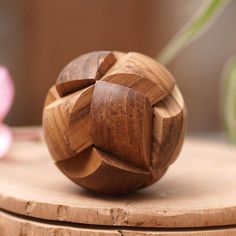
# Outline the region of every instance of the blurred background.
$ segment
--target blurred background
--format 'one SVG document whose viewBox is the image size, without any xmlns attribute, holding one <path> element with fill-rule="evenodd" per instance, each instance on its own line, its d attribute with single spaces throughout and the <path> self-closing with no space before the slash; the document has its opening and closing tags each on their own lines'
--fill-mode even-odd
<svg viewBox="0 0 236 236">
<path fill-rule="evenodd" d="M 7 119 L 7 123 L 13 126 L 40 125 L 44 99 L 49 88 L 55 81 L 62 68 L 70 61 L 81 54 L 97 50 L 106 50 L 137 51 L 155 57 L 165 45 L 175 34 L 193 15 L 205 0 L 121 0 L 117 1 L 105 0 L 94 1 L 90 0 L 18 0 L 0 0 L 0 63 L 8 67 L 14 80 L 16 88 L 16 97 L 11 111 Z M 209 30 L 195 42 L 181 52 L 178 56 L 168 67 L 176 79 L 187 103 L 189 115 L 188 128 L 189 132 L 218 131 L 221 127 L 219 108 L 219 85 L 223 67 L 228 58 L 236 53 L 236 32 L 235 28 L 236 16 L 236 0 L 231 2 Z"/>
</svg>

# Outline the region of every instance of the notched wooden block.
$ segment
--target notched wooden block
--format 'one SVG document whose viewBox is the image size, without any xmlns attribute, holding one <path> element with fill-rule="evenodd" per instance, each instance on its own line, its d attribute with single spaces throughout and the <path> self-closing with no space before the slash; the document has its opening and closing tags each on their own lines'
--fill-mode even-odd
<svg viewBox="0 0 236 236">
<path fill-rule="evenodd" d="M 152 59 L 140 53 L 130 52 L 119 58 L 112 68 L 101 78 L 101 80 L 118 84 L 128 87 L 132 88 L 144 94 L 149 100 L 152 105 L 156 103 L 166 97 L 170 92 L 173 88 L 175 83 L 173 76 L 160 64 Z"/>
<path fill-rule="evenodd" d="M 181 94 L 171 74 L 161 65 L 147 56 L 137 53 L 128 53 L 103 51 L 86 54 L 76 59 L 63 69 L 57 80 L 56 84 L 50 89 L 45 102 L 43 117 L 43 124 L 46 142 L 53 159 L 60 170 L 73 181 L 83 187 L 93 191 L 112 194 L 123 194 L 149 185 L 160 179 L 177 157 L 183 144 L 185 130 L 186 108 Z"/>
<path fill-rule="evenodd" d="M 100 51 L 96 52 L 93 52 L 85 54 L 75 59 L 68 64 L 62 71 L 59 75 L 56 82 L 56 88 L 58 92 L 61 96 L 64 96 L 77 91 L 88 86 L 95 83 L 95 81 L 100 79 L 110 68 L 116 61 L 116 58 L 112 52 L 108 51 Z"/>
<path fill-rule="evenodd" d="M 104 152 L 94 147 L 92 147 L 85 150 L 79 154 L 69 159 L 62 161 L 56 162 L 56 164 L 60 170 L 74 182 L 88 189 L 93 191 L 109 193 L 118 195 L 127 193 L 132 189 L 134 190 L 144 186 L 147 181 L 150 181 L 151 177 L 151 173 L 140 168 L 136 167 L 131 164 Z"/>
<path fill-rule="evenodd" d="M 152 136 L 152 123 L 153 115 L 152 108 L 147 98 L 141 93 L 127 87 L 111 83 L 101 81 L 96 83 L 90 110 L 90 133 L 95 146 L 109 153 L 119 157 L 135 165 L 145 169 L 149 169 L 150 163 L 151 144 Z"/>
</svg>

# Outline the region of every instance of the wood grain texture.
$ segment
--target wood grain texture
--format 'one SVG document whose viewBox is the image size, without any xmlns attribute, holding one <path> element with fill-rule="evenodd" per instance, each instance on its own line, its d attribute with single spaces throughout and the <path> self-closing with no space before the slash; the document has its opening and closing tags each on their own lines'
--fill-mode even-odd
<svg viewBox="0 0 236 236">
<path fill-rule="evenodd" d="M 63 96 L 75 92 L 92 84 L 97 80 L 99 80 L 110 68 L 116 61 L 116 59 L 112 52 L 108 51 L 100 51 L 96 52 L 93 52 L 85 54 L 77 58 L 68 64 L 62 71 L 59 75 L 56 82 L 56 87 L 60 95 Z"/>
<path fill-rule="evenodd" d="M 174 167 L 170 168 L 165 176 L 157 184 L 133 194 L 126 195 L 119 198 L 105 195 L 93 194 L 67 180 L 57 169 L 50 160 L 46 146 L 43 142 L 35 141 L 21 141 L 15 142 L 7 157 L 0 161 L 0 208 L 22 215 L 61 222 L 71 222 L 90 225 L 133 227 L 145 227 L 147 231 L 151 228 L 170 228 L 170 230 L 185 227 L 191 228 L 200 227 L 236 225 L 236 174 L 235 170 L 236 162 L 235 156 L 236 148 L 223 142 L 213 141 L 208 137 L 203 139 L 187 138 L 183 150 Z"/>
<path fill-rule="evenodd" d="M 91 87 L 87 87 L 89 88 L 84 89 L 55 101 L 46 107 L 43 114 L 44 120 L 43 124 L 44 132 L 45 139 L 49 146 L 49 150 L 54 160 L 58 161 L 70 158 L 76 155 L 76 151 L 82 151 L 93 144 L 89 134 L 88 123 L 89 113 L 89 109 L 86 113 L 86 105 L 84 110 L 84 104 L 91 102 L 91 96 L 87 95 L 86 91 Z M 76 112 L 76 120 L 74 119 L 73 112 L 73 106 L 78 100 L 84 102 L 78 104 Z M 74 140 L 74 134 L 76 141 L 76 147 L 73 146 Z M 73 131 L 73 135 L 70 135 L 71 128 Z M 79 123 L 79 127 L 77 130 L 76 127 Z"/>
<path fill-rule="evenodd" d="M 186 108 L 181 94 L 171 74 L 161 65 L 152 59 L 139 53 L 129 53 L 101 51 L 85 54 L 73 61 L 63 69 L 58 78 L 56 84 L 49 92 L 46 99 L 43 117 L 43 126 L 45 133 L 45 139 L 52 157 L 62 172 L 73 181 L 88 189 L 102 193 L 121 194 L 147 186 L 160 179 L 177 157 L 182 147 L 185 130 Z M 145 174 L 135 173 L 134 168 L 140 168 Z M 110 163 L 120 163 L 118 168 Z M 86 169 L 81 171 L 81 166 Z M 90 155 L 95 155 L 93 159 Z"/>
<path fill-rule="evenodd" d="M 195 236 L 234 236 L 236 233 L 236 228 L 235 226 L 219 228 L 217 229 L 212 228 L 200 229 L 196 229 L 192 228 L 183 230 L 179 230 L 171 229 L 173 230 L 161 229 L 152 230 L 144 229 L 134 229 L 115 227 L 103 227 L 86 225 L 72 224 L 64 224 L 60 222 L 54 222 L 38 220 L 33 218 L 24 218 L 19 215 L 13 215 L 9 213 L 3 212 L 0 209 L 0 236 L 20 236 L 24 235 L 47 236 L 63 236 L 67 235 L 72 236 L 135 236 Z"/>
<path fill-rule="evenodd" d="M 164 168 L 174 162 L 177 157 L 178 156 L 182 146 L 184 138 L 186 123 L 186 108 L 181 94 L 176 85 L 170 95 L 165 99 L 159 103 L 154 106 L 154 116 L 153 139 L 155 140 L 153 143 L 152 164 L 153 168 Z"/>
<path fill-rule="evenodd" d="M 106 82 L 100 82 L 96 83 L 90 110 L 90 132 L 94 145 L 102 150 L 121 158 L 128 162 L 132 163 L 141 168 L 149 169 L 152 137 L 152 123 L 153 115 L 152 108 L 147 98 L 141 93 L 126 87 Z"/>
<path fill-rule="evenodd" d="M 48 105 L 57 100 L 60 99 L 61 96 L 59 94 L 55 86 L 52 86 L 49 90 L 45 100 L 44 106 L 48 106 Z"/>
<path fill-rule="evenodd" d="M 101 192 L 101 188 L 107 193 L 115 193 L 120 194 L 127 193 L 131 189 L 138 189 L 144 185 L 147 181 L 151 179 L 151 175 L 149 172 L 142 169 L 134 166 L 113 156 L 98 150 L 98 149 L 93 147 L 93 148 L 88 149 L 74 157 L 63 161 L 55 162 L 59 169 L 74 182 L 92 191 Z M 112 178 L 112 181 L 109 179 Z"/>
<path fill-rule="evenodd" d="M 169 94 L 173 87 L 175 82 L 173 76 L 160 64 L 154 60 L 140 53 L 130 52 L 123 56 L 121 56 L 113 66 L 101 79 L 106 81 L 125 86 L 130 87 L 142 93 L 147 96 L 150 101 L 152 105 L 161 100 Z"/>
</svg>

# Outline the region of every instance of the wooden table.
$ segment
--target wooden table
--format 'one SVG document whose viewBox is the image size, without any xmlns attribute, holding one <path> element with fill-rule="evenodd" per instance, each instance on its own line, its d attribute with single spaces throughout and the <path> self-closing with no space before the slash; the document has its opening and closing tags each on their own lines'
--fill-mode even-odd
<svg viewBox="0 0 236 236">
<path fill-rule="evenodd" d="M 236 235 L 236 147 L 219 141 L 214 141 L 207 138 L 187 138 L 181 155 L 175 164 L 174 163 L 161 181 L 146 189 L 123 197 L 112 197 L 94 194 L 82 189 L 71 182 L 57 170 L 50 158 L 45 145 L 42 141 L 16 141 L 7 157 L 0 162 L 0 236 L 41 235 L 125 235 L 168 235 L 221 236 Z"/>
</svg>

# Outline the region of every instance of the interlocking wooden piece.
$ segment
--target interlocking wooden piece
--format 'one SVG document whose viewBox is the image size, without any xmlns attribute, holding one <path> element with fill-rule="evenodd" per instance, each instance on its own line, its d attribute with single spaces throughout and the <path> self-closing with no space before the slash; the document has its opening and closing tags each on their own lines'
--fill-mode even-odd
<svg viewBox="0 0 236 236">
<path fill-rule="evenodd" d="M 55 85 L 49 91 L 45 103 L 43 118 L 43 124 L 45 139 L 51 155 L 59 169 L 74 182 L 90 190 L 104 193 L 117 194 L 123 194 L 149 185 L 160 179 L 169 167 L 176 159 L 181 149 L 184 140 L 186 111 L 184 101 L 172 75 L 161 65 L 154 60 L 144 55 L 132 52 L 128 53 L 103 51 L 89 53 L 81 56 L 74 60 L 65 67 L 60 74 Z"/>
</svg>

